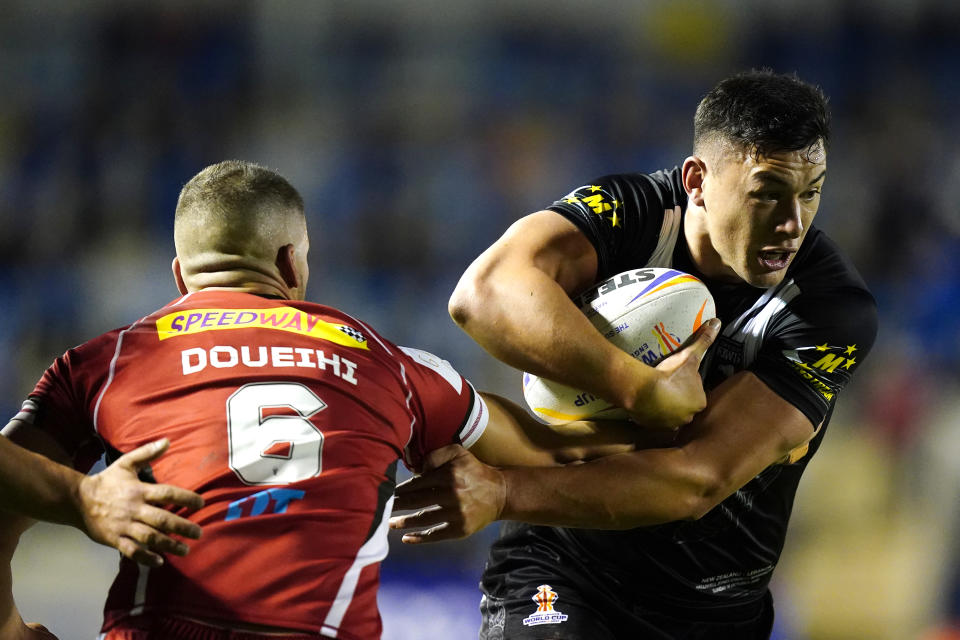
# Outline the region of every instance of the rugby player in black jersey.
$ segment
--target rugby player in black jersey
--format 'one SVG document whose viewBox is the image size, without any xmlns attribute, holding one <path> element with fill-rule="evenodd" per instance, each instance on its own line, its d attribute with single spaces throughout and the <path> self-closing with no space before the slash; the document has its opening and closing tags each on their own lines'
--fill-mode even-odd
<svg viewBox="0 0 960 640">
<path fill-rule="evenodd" d="M 781 551 L 798 481 L 819 446 L 839 394 L 869 352 L 876 334 L 876 303 L 850 262 L 826 235 L 813 225 L 825 177 L 830 120 L 823 92 L 793 76 L 753 70 L 725 79 L 708 93 L 695 112 L 693 154 L 672 170 L 604 176 L 580 187 L 546 209 L 521 218 L 468 268 L 451 298 L 450 311 L 457 323 L 493 355 L 516 367 L 590 392 L 631 410 L 639 430 L 668 430 L 670 444 L 559 468 L 494 470 L 454 446 L 436 452 L 431 464 L 438 468 L 398 489 L 397 509 L 438 503 L 441 508 L 394 519 L 393 527 L 430 526 L 403 538 L 413 543 L 465 536 L 495 519 L 508 520 L 492 549 L 482 579 L 482 639 L 749 639 L 770 637 L 774 611 L 768 585 Z M 652 369 L 611 347 L 569 300 L 594 283 L 626 270 L 651 266 L 671 267 L 699 276 L 712 291 L 724 327 L 702 362 L 684 352 Z M 706 389 L 706 409 L 698 406 Z"/>
</svg>

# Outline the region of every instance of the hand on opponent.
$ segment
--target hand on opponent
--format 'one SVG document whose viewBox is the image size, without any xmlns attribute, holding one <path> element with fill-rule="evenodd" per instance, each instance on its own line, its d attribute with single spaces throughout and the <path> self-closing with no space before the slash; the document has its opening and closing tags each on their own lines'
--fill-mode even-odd
<svg viewBox="0 0 960 640">
<path fill-rule="evenodd" d="M 431 505 L 410 514 L 391 517 L 390 528 L 396 530 L 427 527 L 422 530 L 405 533 L 401 541 L 410 544 L 458 539 L 469 536 L 499 518 L 506 498 L 506 487 L 500 470 L 482 463 L 461 445 L 449 445 L 430 452 L 424 460 L 424 474 L 409 479 L 396 487 L 394 509 L 400 511 L 418 508 L 423 505 Z"/>
<path fill-rule="evenodd" d="M 122 456 L 100 473 L 84 477 L 79 483 L 78 498 L 82 520 L 81 529 L 94 541 L 116 548 L 126 557 L 144 565 L 155 567 L 163 564 L 162 552 L 183 556 L 190 550 L 185 543 L 174 538 L 170 534 L 197 540 L 201 534 L 200 526 L 163 508 L 165 504 L 199 510 L 203 505 L 203 499 L 197 493 L 169 485 L 142 482 L 138 477 L 138 471 L 163 454 L 169 446 L 169 440 L 164 438 L 145 445 Z"/>
<path fill-rule="evenodd" d="M 469 536 L 501 517 L 505 505 L 507 488 L 503 473 L 497 468 L 485 464 L 460 445 L 450 445 L 431 452 L 425 459 L 423 473 L 396 486 L 394 511 L 418 510 L 410 514 L 394 516 L 390 519 L 390 528 L 395 530 L 418 529 L 404 534 L 401 542 L 412 544 L 458 539 Z M 706 398 L 699 372 L 700 361 L 718 334 L 720 321 L 715 319 L 703 325 L 685 347 L 658 364 L 656 382 L 640 395 L 631 412 L 635 420 L 644 426 L 673 429 L 688 423 L 706 406 Z"/>
</svg>

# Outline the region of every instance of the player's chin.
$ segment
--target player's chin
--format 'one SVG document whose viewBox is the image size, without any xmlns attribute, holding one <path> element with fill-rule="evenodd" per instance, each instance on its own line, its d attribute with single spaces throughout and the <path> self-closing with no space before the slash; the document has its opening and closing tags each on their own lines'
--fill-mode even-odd
<svg viewBox="0 0 960 640">
<path fill-rule="evenodd" d="M 759 288 L 769 288 L 778 285 L 784 280 L 787 270 L 786 266 L 778 269 L 770 269 L 760 265 L 752 268 L 744 269 L 741 276 L 746 282 L 752 286 Z"/>
</svg>

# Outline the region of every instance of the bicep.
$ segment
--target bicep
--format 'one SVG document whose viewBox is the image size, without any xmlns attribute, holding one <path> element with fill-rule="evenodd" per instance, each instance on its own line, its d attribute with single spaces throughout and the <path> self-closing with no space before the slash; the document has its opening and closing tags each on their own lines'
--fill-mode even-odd
<svg viewBox="0 0 960 640">
<path fill-rule="evenodd" d="M 690 459 L 713 479 L 710 500 L 718 503 L 748 482 L 766 468 L 789 456 L 791 452 L 806 444 L 816 432 L 813 424 L 800 410 L 777 394 L 751 372 L 740 372 L 726 380 L 708 394 L 707 408 L 679 433 L 679 442 Z"/>
<path fill-rule="evenodd" d="M 556 212 L 543 210 L 528 215 L 515 222 L 499 239 L 472 264 L 466 275 L 479 279 L 487 278 L 499 274 L 509 277 L 526 268 L 533 268 L 558 283 L 569 296 L 591 285 L 596 278 L 598 261 L 596 251 L 590 241 L 577 226 Z"/>
<path fill-rule="evenodd" d="M 13 419 L 2 429 L 2 435 L 11 442 L 19 446 L 44 456 L 54 461 L 67 466 L 72 466 L 71 457 L 63 446 L 52 436 L 43 430 L 22 420 Z"/>
<path fill-rule="evenodd" d="M 50 435 L 30 424 L 21 420 L 13 419 L 4 427 L 0 436 L 0 456 L 3 466 L 0 470 L 0 483 L 6 487 L 23 467 L 25 457 L 18 447 L 46 457 L 55 462 L 70 466 L 70 459 L 65 449 Z M 0 554 L 6 557 L 11 556 L 21 533 L 31 526 L 35 520 L 18 513 L 4 512 L 4 526 L 0 528 L 0 546 L 3 550 Z"/>
</svg>

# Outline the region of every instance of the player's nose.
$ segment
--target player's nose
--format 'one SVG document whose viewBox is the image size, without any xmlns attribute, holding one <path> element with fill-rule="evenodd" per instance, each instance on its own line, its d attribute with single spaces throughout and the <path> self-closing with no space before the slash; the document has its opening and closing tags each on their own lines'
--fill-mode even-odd
<svg viewBox="0 0 960 640">
<path fill-rule="evenodd" d="M 802 206 L 798 199 L 792 199 L 785 201 L 778 214 L 777 223 L 775 229 L 777 233 L 785 235 L 791 238 L 798 238 L 802 236 L 804 228 L 802 216 Z"/>
</svg>

